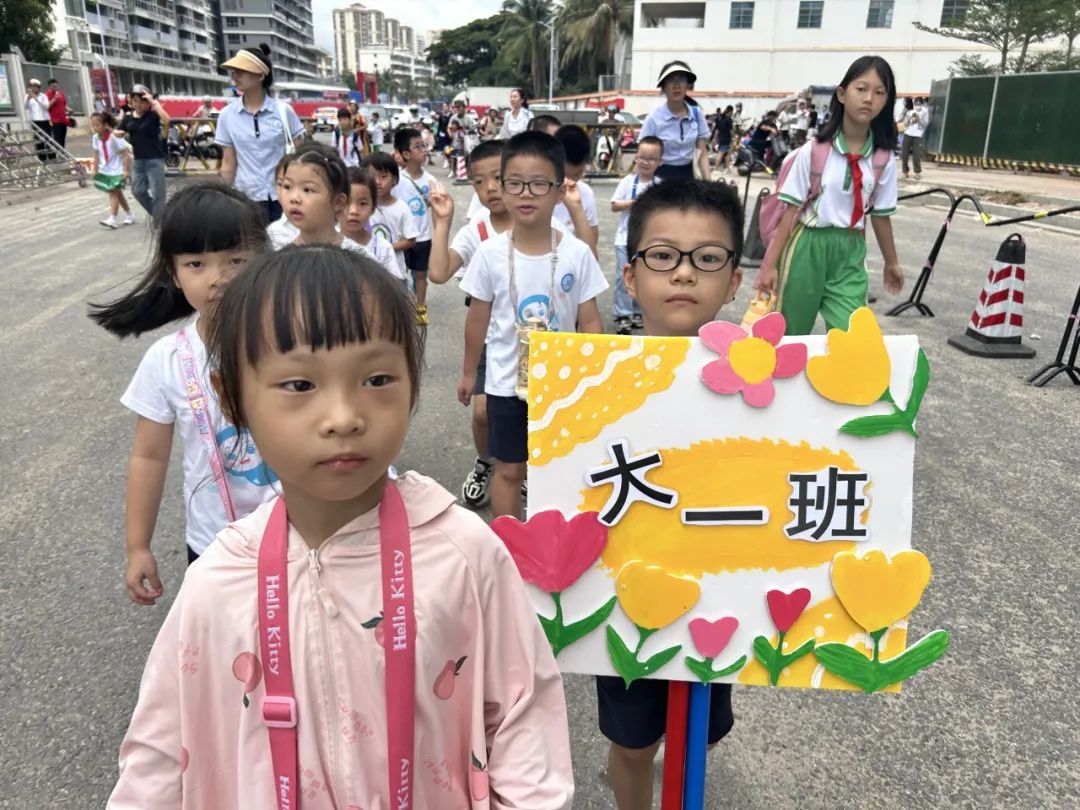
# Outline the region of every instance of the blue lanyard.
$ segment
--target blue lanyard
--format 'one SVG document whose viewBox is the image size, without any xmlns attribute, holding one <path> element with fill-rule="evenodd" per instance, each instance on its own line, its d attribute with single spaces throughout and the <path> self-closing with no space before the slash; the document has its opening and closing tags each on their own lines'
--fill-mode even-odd
<svg viewBox="0 0 1080 810">
<path fill-rule="evenodd" d="M 636 200 L 636 194 L 637 192 L 639 179 L 637 175 L 634 176 L 632 191 L 632 200 Z"/>
</svg>

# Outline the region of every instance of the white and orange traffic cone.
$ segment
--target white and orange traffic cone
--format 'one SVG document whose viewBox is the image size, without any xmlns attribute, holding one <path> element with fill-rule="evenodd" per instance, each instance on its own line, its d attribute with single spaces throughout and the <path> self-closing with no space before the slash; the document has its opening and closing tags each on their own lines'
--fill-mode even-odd
<svg viewBox="0 0 1080 810">
<path fill-rule="evenodd" d="M 1011 234 L 1001 245 L 987 277 L 965 333 L 951 337 L 947 343 L 964 352 L 981 357 L 1022 359 L 1034 357 L 1036 353 L 1034 349 L 1022 343 L 1026 246 L 1021 234 Z"/>
<path fill-rule="evenodd" d="M 467 167 L 467 158 L 463 155 L 461 155 L 456 158 L 455 174 L 455 185 L 465 184 L 469 183 Z"/>
</svg>

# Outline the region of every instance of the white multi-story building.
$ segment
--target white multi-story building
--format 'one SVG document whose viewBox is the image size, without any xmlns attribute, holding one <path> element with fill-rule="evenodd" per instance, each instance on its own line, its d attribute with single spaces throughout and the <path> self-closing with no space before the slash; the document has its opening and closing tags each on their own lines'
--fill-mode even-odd
<svg viewBox="0 0 1080 810">
<path fill-rule="evenodd" d="M 56 0 L 54 37 L 70 59 L 97 70 L 107 66 L 125 92 L 137 81 L 160 93 L 220 94 L 228 79 L 218 73 L 218 22 L 209 0 Z"/>
<path fill-rule="evenodd" d="M 336 64 L 339 70 L 375 74 L 389 70 L 400 82 L 407 79 L 420 89 L 430 84 L 434 77 L 434 69 L 426 59 L 427 43 L 431 41 L 431 34 L 421 36 L 410 26 L 401 24 L 397 19 L 387 16 L 381 11 L 358 4 L 333 10 L 334 39 Z"/>
<path fill-rule="evenodd" d="M 993 64 L 998 54 L 991 48 L 918 30 L 913 22 L 939 27 L 957 20 L 967 10 L 968 0 L 696 0 L 635 0 L 631 85 L 634 90 L 654 89 L 661 66 L 675 59 L 686 61 L 698 76 L 698 94 L 727 93 L 746 98 L 787 94 L 814 85 L 833 85 L 840 81 L 850 64 L 859 56 L 870 53 L 882 55 L 893 67 L 900 94 L 928 94 L 932 80 L 949 77 L 949 65 L 964 54 L 981 53 Z M 1032 50 L 1060 46 L 1060 42 L 1032 46 Z"/>
</svg>

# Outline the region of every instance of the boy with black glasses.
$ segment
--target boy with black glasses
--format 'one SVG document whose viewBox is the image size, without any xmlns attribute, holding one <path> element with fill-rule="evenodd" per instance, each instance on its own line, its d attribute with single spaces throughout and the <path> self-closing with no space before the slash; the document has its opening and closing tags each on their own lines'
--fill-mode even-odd
<svg viewBox="0 0 1080 810">
<path fill-rule="evenodd" d="M 561 234 L 551 227 L 552 211 L 564 199 L 565 151 L 551 135 L 529 131 L 510 138 L 503 151 L 501 161 L 502 200 L 510 216 L 513 228 L 483 241 L 468 266 L 460 288 L 473 298 L 466 321 L 463 373 L 458 385 L 458 399 L 467 406 L 472 399 L 481 349 L 487 344 L 485 392 L 487 397 L 488 451 L 495 460 L 495 472 L 490 492 L 492 514 L 521 517 L 521 488 L 526 476 L 528 421 L 523 372 L 527 369 L 527 330 L 603 332 L 596 298 L 608 285 L 589 246 L 569 233 Z M 576 373 L 569 361 L 565 368 L 534 368 L 529 371 L 539 381 L 546 374 L 558 375 Z"/>
</svg>

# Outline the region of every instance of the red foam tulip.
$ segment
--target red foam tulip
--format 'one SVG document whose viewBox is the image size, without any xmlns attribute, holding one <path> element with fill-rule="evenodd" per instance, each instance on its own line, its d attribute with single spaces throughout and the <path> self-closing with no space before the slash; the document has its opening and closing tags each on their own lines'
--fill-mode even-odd
<svg viewBox="0 0 1080 810">
<path fill-rule="evenodd" d="M 498 517 L 490 526 L 503 541 L 515 562 L 523 579 L 549 593 L 561 592 L 578 580 L 597 560 L 607 543 L 607 527 L 599 522 L 597 512 L 579 513 L 568 522 L 558 510 L 546 510 L 533 515 L 525 524 L 510 516 Z"/>
<path fill-rule="evenodd" d="M 800 616 L 808 604 L 811 597 L 810 589 L 800 588 L 788 593 L 778 590 L 771 590 L 766 593 L 769 612 L 773 622 L 778 631 L 786 633 Z"/>
</svg>

